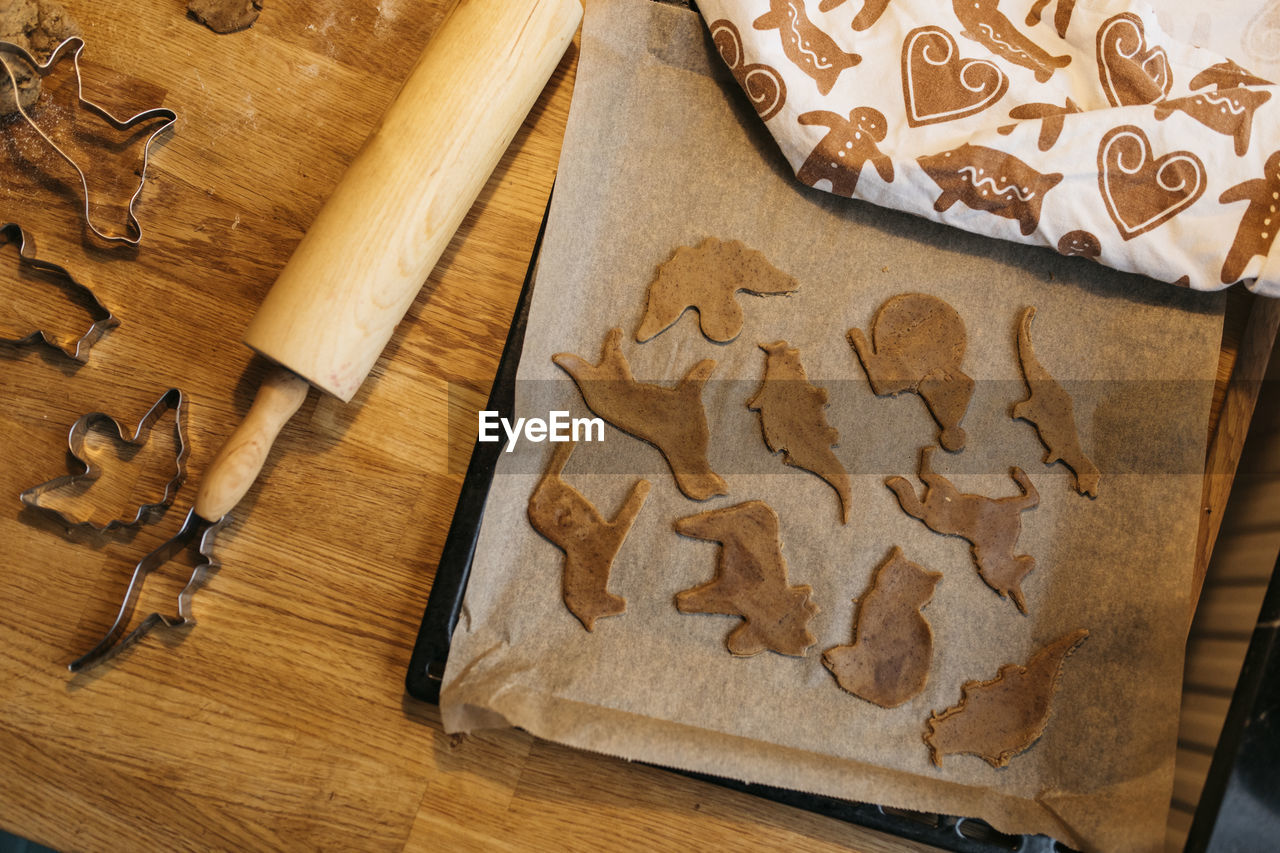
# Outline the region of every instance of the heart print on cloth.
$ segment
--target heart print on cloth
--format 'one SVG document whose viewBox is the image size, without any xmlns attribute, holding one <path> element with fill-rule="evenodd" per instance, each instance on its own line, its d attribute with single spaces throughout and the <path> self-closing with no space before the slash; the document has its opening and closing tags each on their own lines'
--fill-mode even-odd
<svg viewBox="0 0 1280 853">
<path fill-rule="evenodd" d="M 980 59 L 961 59 L 955 39 L 946 31 L 934 25 L 911 30 L 904 41 L 901 57 L 902 84 L 908 124 L 913 127 L 960 118 L 978 113 L 998 101 L 1008 89 L 1008 77 L 992 62 Z"/>
<path fill-rule="evenodd" d="M 1205 166 L 1196 155 L 1188 151 L 1176 151 L 1157 158 L 1145 133 L 1137 126 L 1127 125 L 1112 129 L 1103 138 L 1098 151 L 1098 183 L 1107 211 L 1124 240 L 1130 240 L 1163 224 L 1196 202 L 1204 192 L 1206 184 Z"/>
<path fill-rule="evenodd" d="M 1220 289 L 1235 275 L 1254 291 L 1280 297 L 1280 261 L 1272 262 L 1271 201 L 1242 224 L 1247 200 L 1257 210 L 1260 181 L 1273 173 L 1266 159 L 1280 148 L 1280 87 L 1241 64 L 1250 57 L 1241 36 L 1220 37 L 1215 48 L 1192 46 L 1163 29 L 1160 21 L 1195 5 L 1187 0 L 1103 0 L 699 0 L 697 7 L 709 26 L 711 41 L 802 183 L 997 238 L 1032 244 L 1196 290 Z"/>
</svg>

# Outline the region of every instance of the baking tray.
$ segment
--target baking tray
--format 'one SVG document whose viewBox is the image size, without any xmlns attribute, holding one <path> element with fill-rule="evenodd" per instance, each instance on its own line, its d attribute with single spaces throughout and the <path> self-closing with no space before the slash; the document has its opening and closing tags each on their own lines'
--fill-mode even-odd
<svg viewBox="0 0 1280 853">
<path fill-rule="evenodd" d="M 415 698 L 437 705 L 452 638 L 466 591 L 489 490 L 505 442 L 475 442 L 413 651 L 406 680 L 406 691 Z M 996 851 L 1019 851 L 1023 853 L 1052 853 L 1071 849 L 1046 836 L 1012 836 L 997 832 L 983 821 L 887 808 L 684 771 L 662 769 L 915 841 L 962 853 L 992 853 Z M 547 216 L 545 212 L 485 409 L 509 418 L 513 416 L 515 384 Z"/>
</svg>

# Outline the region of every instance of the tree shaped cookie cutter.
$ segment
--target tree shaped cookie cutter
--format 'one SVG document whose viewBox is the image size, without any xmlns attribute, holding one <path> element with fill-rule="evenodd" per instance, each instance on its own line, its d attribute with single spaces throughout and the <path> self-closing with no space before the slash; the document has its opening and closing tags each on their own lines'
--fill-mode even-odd
<svg viewBox="0 0 1280 853">
<path fill-rule="evenodd" d="M 89 651 L 71 662 L 67 668 L 74 673 L 102 663 L 123 651 L 160 624 L 170 629 L 196 624 L 191 608 L 192 596 L 220 565 L 213 551 L 213 542 L 218 532 L 230 519 L 229 515 L 211 524 L 199 518 L 193 508 L 188 514 L 180 531 L 146 556 L 137 564 L 115 620 L 101 641 Z M 194 543 L 203 562 L 196 563 L 186 584 L 178 595 L 176 616 L 153 612 L 144 617 L 132 631 L 121 637 L 131 618 L 146 577 Z"/>
<path fill-rule="evenodd" d="M 26 490 L 19 496 L 23 504 L 54 514 L 70 527 L 87 527 L 102 532 L 122 527 L 137 527 L 155 513 L 170 506 L 186 476 L 186 461 L 189 451 L 185 438 L 185 399 L 180 389 L 170 388 L 142 418 L 130 439 L 118 420 L 102 412 L 93 412 L 83 415 L 73 423 L 68 436 L 68 447 L 72 455 L 84 468 L 83 472 L 56 478 Z M 131 519 L 114 519 L 103 526 L 95 525 L 92 520 L 73 517 L 47 503 L 44 496 L 77 483 L 96 480 L 102 473 L 85 449 L 85 438 L 96 429 L 113 431 L 120 441 L 130 446 L 141 447 L 146 444 L 151 430 L 158 419 L 169 410 L 175 411 L 174 434 L 176 447 L 175 474 L 166 484 L 161 501 L 140 505 Z"/>
<path fill-rule="evenodd" d="M 20 338 L 8 338 L 0 336 L 0 342 L 21 345 L 39 340 L 62 351 L 71 358 L 82 363 L 87 362 L 89 351 L 108 329 L 118 326 L 120 322 L 98 299 L 91 289 L 77 281 L 65 268 L 37 258 L 34 240 L 30 238 L 18 224 L 9 222 L 0 225 L 0 233 L 6 241 L 17 245 L 20 264 L 39 271 L 57 276 L 65 280 L 71 290 L 81 293 L 90 304 L 89 314 L 93 319 L 92 326 L 71 346 L 63 346 L 46 330 L 37 329 Z"/>
<path fill-rule="evenodd" d="M 117 131 L 126 131 L 157 118 L 166 120 L 148 136 L 144 146 L 143 159 L 137 187 L 127 204 L 127 227 L 130 232 L 122 236 L 106 234 L 94 225 L 91 215 L 88 180 L 85 173 L 76 161 L 45 132 L 15 98 L 16 113 L 64 160 L 74 169 L 79 177 L 83 196 L 83 212 L 86 224 L 97 237 L 107 241 L 138 245 L 142 236 L 141 226 L 134 212 L 134 207 L 145 183 L 151 145 L 157 135 L 171 127 L 176 120 L 176 112 L 166 108 L 154 108 L 141 112 L 126 120 L 118 119 L 101 106 L 84 98 L 79 57 L 86 43 L 80 37 L 70 37 L 57 46 L 46 63 L 41 64 L 26 50 L 12 43 L 0 41 L 0 57 L 7 55 L 15 57 L 30 66 L 42 80 L 51 73 L 52 68 L 67 54 L 71 56 L 75 74 L 77 100 L 80 105 L 101 117 Z M 14 71 L 7 62 L 0 62 L 15 94 L 18 90 Z"/>
</svg>

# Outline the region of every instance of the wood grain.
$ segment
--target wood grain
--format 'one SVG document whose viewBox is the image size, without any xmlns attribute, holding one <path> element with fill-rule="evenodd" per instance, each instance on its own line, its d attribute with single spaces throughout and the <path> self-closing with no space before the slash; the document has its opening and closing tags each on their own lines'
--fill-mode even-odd
<svg viewBox="0 0 1280 853">
<path fill-rule="evenodd" d="M 552 183 L 572 90 L 576 53 L 571 48 L 351 405 L 313 395 L 281 432 L 265 470 L 218 541 L 223 567 L 196 597 L 194 630 L 154 634 L 101 670 L 70 677 L 65 665 L 106 631 L 135 559 L 175 531 L 194 492 L 189 482 L 163 520 L 129 537 L 70 536 L 45 515 L 21 508 L 16 494 L 65 470 L 66 430 L 80 414 L 100 409 L 130 422 L 175 384 L 189 394 L 190 469 L 196 478 L 244 415 L 269 366 L 238 341 L 271 284 L 452 4 L 449 0 L 270 1 L 252 30 L 219 37 L 187 17 L 180 0 L 64 0 L 85 29 L 85 94 L 123 115 L 162 105 L 180 113 L 175 131 L 158 141 L 137 210 L 145 235 L 138 250 L 113 249 L 86 239 L 74 185 L 57 173 L 37 179 L 0 158 L 0 214 L 34 233 L 41 257 L 69 268 L 122 319 L 81 366 L 42 347 L 1 348 L 0 469 L 0 603 L 0 826 L 55 848 L 84 850 L 225 848 L 500 849 L 667 845 L 892 850 L 921 848 L 835 821 L 648 768 L 539 742 L 517 731 L 456 739 L 443 734 L 436 709 L 403 699 L 401 685 L 474 433 L 474 413 L 487 392 Z M 138 613 L 167 606 L 186 579 L 180 564 L 147 585 Z M 103 169 L 136 169 L 137 146 L 123 145 Z M 16 275 L 9 265 L 0 274 L 0 294 Z"/>
</svg>

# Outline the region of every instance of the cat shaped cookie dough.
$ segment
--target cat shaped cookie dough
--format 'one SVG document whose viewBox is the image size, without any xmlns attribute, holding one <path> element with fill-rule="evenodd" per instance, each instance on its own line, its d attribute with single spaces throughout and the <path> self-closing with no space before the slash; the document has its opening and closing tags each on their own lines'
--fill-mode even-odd
<svg viewBox="0 0 1280 853">
<path fill-rule="evenodd" d="M 853 644 L 832 647 L 823 653 L 823 662 L 842 688 L 851 693 L 885 708 L 897 707 L 920 693 L 925 688 L 933 654 L 933 632 L 921 611 L 933 597 L 935 586 L 942 577 L 941 573 L 930 571 L 906 559 L 896 545 L 875 572 L 871 586 L 858 603 Z"/>
<path fill-rule="evenodd" d="M 1062 180 L 1062 173 L 1041 174 L 1017 157 L 999 150 L 966 143 L 954 149 L 918 158 L 918 162 L 927 174 L 943 191 L 934 204 L 934 211 L 943 212 L 959 201 L 969 207 L 1016 221 L 1023 236 L 1030 235 L 1038 228 L 1042 205 L 1046 194 Z"/>
</svg>

